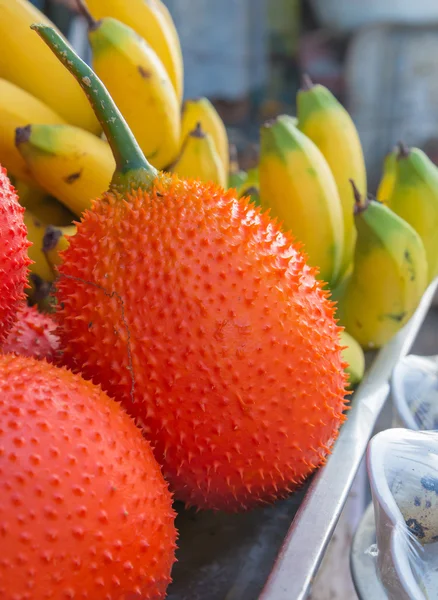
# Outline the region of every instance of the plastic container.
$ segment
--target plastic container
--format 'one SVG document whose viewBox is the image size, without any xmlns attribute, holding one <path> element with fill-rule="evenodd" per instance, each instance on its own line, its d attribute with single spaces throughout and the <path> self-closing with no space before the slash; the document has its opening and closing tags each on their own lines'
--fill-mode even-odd
<svg viewBox="0 0 438 600">
<path fill-rule="evenodd" d="M 403 429 L 390 429 L 376 435 L 369 444 L 367 455 L 367 463 L 373 499 L 376 528 L 376 547 L 374 551 L 379 579 L 383 585 L 390 600 L 428 600 L 438 597 L 438 432 L 422 432 Z"/>
</svg>

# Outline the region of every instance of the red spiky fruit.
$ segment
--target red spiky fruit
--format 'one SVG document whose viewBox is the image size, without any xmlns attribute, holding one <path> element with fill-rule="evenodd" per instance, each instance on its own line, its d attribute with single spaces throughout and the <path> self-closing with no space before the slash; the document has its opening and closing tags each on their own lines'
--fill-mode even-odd
<svg viewBox="0 0 438 600">
<path fill-rule="evenodd" d="M 27 254 L 27 249 L 30 244 L 27 238 L 27 231 L 23 219 L 24 209 L 19 203 L 16 192 L 9 179 L 6 171 L 0 164 L 0 344 L 15 321 L 17 308 L 24 299 L 24 293 L 30 261 Z"/>
<path fill-rule="evenodd" d="M 97 387 L 66 370 L 35 359 L 10 355 L 0 355 L 0 599 L 33 600 L 86 598 L 90 600 L 155 599 L 164 598 L 173 562 L 176 534 L 170 494 L 147 441 L 122 408 Z"/>
<path fill-rule="evenodd" d="M 101 385 L 141 423 L 177 499 L 205 508 L 236 510 L 273 500 L 295 488 L 323 461 L 336 436 L 343 416 L 346 381 L 342 363 L 339 330 L 334 319 L 332 304 L 289 235 L 281 232 L 276 223 L 254 206 L 213 185 L 157 177 L 150 193 L 141 190 L 122 198 L 110 192 L 94 203 L 92 210 L 85 212 L 65 254 L 57 289 L 65 363 Z"/>
<path fill-rule="evenodd" d="M 49 314 L 39 312 L 35 306 L 28 306 L 25 302 L 18 310 L 17 318 L 0 349 L 4 353 L 11 353 L 23 356 L 32 357 L 40 360 L 44 358 L 49 362 L 53 362 L 56 357 L 59 350 L 59 338 L 56 332 L 57 325 L 53 319 Z"/>
</svg>

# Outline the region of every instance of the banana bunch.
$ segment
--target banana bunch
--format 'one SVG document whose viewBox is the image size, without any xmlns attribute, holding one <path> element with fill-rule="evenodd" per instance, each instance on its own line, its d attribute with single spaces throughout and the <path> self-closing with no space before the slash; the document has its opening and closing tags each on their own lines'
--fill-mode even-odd
<svg viewBox="0 0 438 600">
<path fill-rule="evenodd" d="M 194 130 L 199 122 L 201 127 L 211 138 L 226 173 L 230 172 L 231 168 L 236 169 L 235 164 L 230 166 L 230 151 L 228 137 L 226 128 L 220 116 L 211 102 L 206 97 L 202 97 L 195 99 L 190 99 L 185 101 L 183 108 L 181 127 L 181 144 L 183 145 L 190 132 Z M 232 157 L 236 161 L 236 157 Z"/>
<path fill-rule="evenodd" d="M 209 133 L 205 132 L 202 127 L 199 121 L 195 128 L 187 136 L 180 155 L 178 159 L 170 170 L 182 178 L 197 178 L 202 181 L 215 183 L 225 188 L 226 186 L 226 171 L 217 151 L 214 142 Z"/>
<path fill-rule="evenodd" d="M 334 177 L 338 190 L 342 209 L 344 228 L 344 237 L 341 264 L 338 275 L 340 280 L 351 268 L 356 238 L 356 233 L 353 216 L 353 202 L 349 180 L 353 178 L 361 194 L 367 194 L 367 181 L 365 163 L 361 144 L 357 130 L 349 114 L 327 88 L 321 85 L 314 85 L 306 75 L 303 79 L 303 86 L 297 96 L 297 106 L 298 128 L 318 147 L 328 164 Z"/>
<path fill-rule="evenodd" d="M 117 13 L 116 8 L 121 10 L 123 16 L 132 15 L 137 23 L 141 21 L 141 13 L 147 26 L 151 25 L 152 16 L 161 18 L 161 13 L 153 11 L 147 2 L 136 2 L 125 0 L 118 2 L 88 2 L 89 7 L 95 11 L 100 20 L 95 21 L 84 2 L 80 0 L 80 5 L 89 25 L 89 39 L 93 57 L 93 69 L 105 85 L 127 122 L 146 157 L 156 168 L 163 169 L 174 161 L 180 148 L 181 126 L 179 90 L 176 91 L 169 74 L 156 51 L 132 28 L 120 20 L 106 16 L 111 13 L 111 7 Z M 139 14 L 135 14 L 137 4 L 145 8 Z M 105 7 L 105 14 L 101 19 L 100 9 Z"/>
<path fill-rule="evenodd" d="M 16 130 L 16 145 L 34 181 L 49 194 L 57 199 L 75 215 L 79 217 L 83 211 L 91 207 L 91 200 L 102 194 L 109 186 L 115 167 L 115 162 L 108 143 L 85 130 L 68 125 L 30 125 Z"/>
<path fill-rule="evenodd" d="M 9 81 L 39 100 L 53 111 L 49 114 L 47 107 L 45 117 L 49 117 L 48 123 L 60 122 L 61 117 L 66 122 L 97 134 L 101 129 L 85 95 L 78 84 L 47 47 L 29 27 L 34 23 L 41 23 L 55 27 L 43 13 L 27 0 L 0 0 L 0 77 Z M 34 113 L 28 115 L 29 119 L 24 123 L 17 123 L 16 127 L 31 124 L 33 116 L 37 117 L 43 109 L 33 102 L 32 109 Z M 20 110 L 26 107 L 31 99 L 19 100 Z M 0 97 L 2 104 L 4 91 L 2 90 Z M 57 114 L 58 121 L 54 120 Z M 16 113 L 21 117 L 22 113 Z"/>
<path fill-rule="evenodd" d="M 407 148 L 400 143 L 394 166 L 393 184 L 388 195 L 388 204 L 391 209 L 413 227 L 422 240 L 425 248 L 428 265 L 428 282 L 432 281 L 438 274 L 438 168 L 427 156 L 423 151 L 417 148 Z"/>
<path fill-rule="evenodd" d="M 51 108 L 39 99 L 28 92 L 7 80 L 0 78 L 0 163 L 7 169 L 10 174 L 24 182 L 31 183 L 32 179 L 25 162 L 15 146 L 15 128 L 26 126 L 30 123 L 39 124 L 66 124 L 66 121 Z"/>
<path fill-rule="evenodd" d="M 283 115 L 261 126 L 261 148 L 259 166 L 260 192 L 261 206 L 270 209 L 270 214 L 282 221 L 284 229 L 291 231 L 295 238 L 304 245 L 304 250 L 308 257 L 309 264 L 319 269 L 319 278 L 331 285 L 338 280 L 342 266 L 344 243 L 344 224 L 340 198 L 335 179 L 325 158 L 314 142 L 298 129 L 293 118 L 287 115 Z"/>
<path fill-rule="evenodd" d="M 62 227 L 57 227 L 50 225 L 46 227 L 42 240 L 42 251 L 53 272 L 57 273 L 57 268 L 62 262 L 62 257 L 61 253 L 69 247 L 69 238 L 75 235 L 77 229 L 75 225 L 71 225 Z"/>
<path fill-rule="evenodd" d="M 355 223 L 357 235 L 352 272 L 344 285 L 338 301 L 338 314 L 341 323 L 349 334 L 365 349 L 377 349 L 387 343 L 409 320 L 415 311 L 427 285 L 428 277 L 427 257 L 424 245 L 420 237 L 413 227 L 388 207 L 377 201 L 362 197 L 356 187 L 355 192 Z"/>
<path fill-rule="evenodd" d="M 29 258 L 34 262 L 29 266 L 30 273 L 35 275 L 42 281 L 50 283 L 54 281 L 55 275 L 51 266 L 48 262 L 43 251 L 43 240 L 47 226 L 42 222 L 27 208 L 24 213 L 24 220 L 27 230 L 27 236 L 32 245 L 29 247 L 28 252 Z"/>
<path fill-rule="evenodd" d="M 161 0 L 87 0 L 86 5 L 94 20 L 99 21 L 108 17 L 118 21 L 137 33 L 147 44 L 152 50 L 164 67 L 171 82 L 179 107 L 183 96 L 183 62 L 179 38 L 171 16 L 168 10 Z M 132 48 L 132 41 L 121 38 L 119 52 L 123 52 L 123 48 Z M 117 73 L 113 73 L 111 80 L 117 79 Z M 124 84 L 125 76 L 120 85 Z M 107 47 L 108 53 L 112 50 Z M 118 28 L 123 38 L 122 31 Z M 136 60 L 134 55 L 132 60 Z"/>
</svg>

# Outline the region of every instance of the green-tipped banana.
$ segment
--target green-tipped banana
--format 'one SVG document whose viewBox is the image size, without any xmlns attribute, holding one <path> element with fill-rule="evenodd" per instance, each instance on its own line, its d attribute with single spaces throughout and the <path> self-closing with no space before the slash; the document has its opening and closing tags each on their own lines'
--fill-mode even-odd
<svg viewBox="0 0 438 600">
<path fill-rule="evenodd" d="M 411 225 L 421 237 L 425 247 L 428 264 L 428 282 L 438 276 L 438 168 L 427 156 L 424 152 L 417 148 L 408 149 L 401 145 L 396 161 L 394 186 L 390 198 L 390 206 L 392 210 Z"/>
<path fill-rule="evenodd" d="M 345 370 L 348 375 L 349 379 L 348 383 L 350 388 L 353 388 L 359 384 L 363 378 L 365 370 L 365 359 L 364 352 L 359 343 L 350 335 L 345 330 L 341 332 L 341 343 L 344 347 L 342 354 L 343 359 L 347 364 Z"/>
<path fill-rule="evenodd" d="M 313 84 L 308 77 L 304 77 L 303 88 L 298 92 L 297 99 L 298 128 L 313 141 L 322 153 L 332 172 L 338 188 L 342 208 L 344 227 L 344 247 L 339 275 L 341 279 L 351 265 L 356 237 L 353 215 L 353 201 L 349 179 L 353 179 L 362 194 L 366 194 L 367 190 L 366 171 L 362 147 L 355 124 L 346 110 L 326 87 Z"/>
<path fill-rule="evenodd" d="M 356 200 L 355 221 L 358 234 L 354 258 L 354 268 L 338 304 L 338 315 L 342 324 L 350 335 L 365 349 L 379 348 L 388 342 L 409 320 L 415 311 L 427 285 L 427 262 L 425 249 L 421 238 L 409 224 L 384 205 L 374 200 L 362 200 L 356 189 Z"/>
<path fill-rule="evenodd" d="M 386 155 L 383 164 L 383 170 L 381 180 L 380 180 L 376 195 L 377 200 L 384 204 L 389 205 L 390 198 L 392 193 L 395 181 L 396 167 L 397 156 L 398 152 L 397 148 L 394 148 L 391 152 Z"/>
<path fill-rule="evenodd" d="M 115 168 L 114 160 L 109 144 L 100 138 L 84 130 L 68 125 L 41 125 L 37 124 L 16 129 L 16 145 L 32 176 L 39 186 L 58 199 L 71 211 L 78 216 L 91 206 L 91 201 L 107 190 Z"/>
<path fill-rule="evenodd" d="M 316 145 L 295 126 L 293 117 L 283 115 L 267 123 L 261 129 L 261 150 L 259 166 L 261 205 L 270 209 L 271 215 L 278 218 L 283 224 L 284 229 L 292 232 L 296 239 L 304 244 L 304 250 L 308 256 L 309 264 L 319 269 L 319 278 L 331 285 L 339 278 L 343 254 L 344 228 L 341 204 L 335 180 L 326 160 Z"/>
</svg>

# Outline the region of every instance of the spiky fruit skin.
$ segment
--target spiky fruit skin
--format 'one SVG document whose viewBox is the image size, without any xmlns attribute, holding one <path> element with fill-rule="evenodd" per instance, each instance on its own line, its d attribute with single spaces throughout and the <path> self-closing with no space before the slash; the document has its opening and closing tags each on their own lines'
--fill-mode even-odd
<svg viewBox="0 0 438 600">
<path fill-rule="evenodd" d="M 115 398 L 121 402 L 142 427 L 177 498 L 199 507 L 235 511 L 284 496 L 302 482 L 324 459 L 343 419 L 345 380 L 338 327 L 333 317 L 333 306 L 291 238 L 255 206 L 218 187 L 175 178 L 157 179 L 151 192 L 138 191 L 122 198 L 108 193 L 84 214 L 64 258 L 56 288 L 65 364 L 103 386 Z"/>
<path fill-rule="evenodd" d="M 0 344 L 5 337 L 14 322 L 16 311 L 20 303 L 24 298 L 24 291 L 27 279 L 28 267 L 30 263 L 27 253 L 29 245 L 27 238 L 27 231 L 23 221 L 24 208 L 20 205 L 14 188 L 8 178 L 6 170 L 0 164 Z"/>
<path fill-rule="evenodd" d="M 0 351 L 4 353 L 11 353 L 23 356 L 32 357 L 40 360 L 45 359 L 49 362 L 53 362 L 55 359 L 59 350 L 59 338 L 56 332 L 57 325 L 51 316 L 47 314 L 39 312 L 35 306 L 29 306 L 23 302 L 17 313 L 17 318 L 3 343 L 0 347 Z"/>
<path fill-rule="evenodd" d="M 176 535 L 170 494 L 149 445 L 139 430 L 118 403 L 112 400 L 99 388 L 64 369 L 59 369 L 44 361 L 1 354 L 0 359 L 0 572 L 0 598 L 18 600 L 75 599 L 104 600 L 164 598 L 174 557 Z"/>
</svg>

